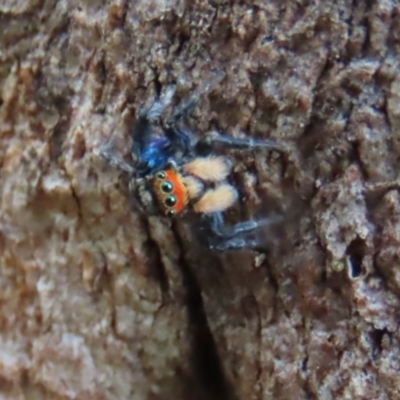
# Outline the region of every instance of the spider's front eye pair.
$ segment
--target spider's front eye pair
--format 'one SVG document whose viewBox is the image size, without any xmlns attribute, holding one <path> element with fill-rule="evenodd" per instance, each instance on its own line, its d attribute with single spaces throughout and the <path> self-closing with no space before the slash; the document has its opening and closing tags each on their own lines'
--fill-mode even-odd
<svg viewBox="0 0 400 400">
<path fill-rule="evenodd" d="M 164 171 L 159 171 L 161 172 L 158 172 L 156 176 L 157 176 L 157 178 L 161 179 L 165 179 L 166 177 L 166 175 Z"/>
<path fill-rule="evenodd" d="M 172 207 L 177 204 L 177 199 L 174 195 L 170 195 L 166 197 L 164 202 L 167 207 Z"/>
<path fill-rule="evenodd" d="M 174 187 L 172 183 L 168 180 L 165 180 L 166 178 L 166 173 L 163 171 L 161 171 L 157 173 L 157 179 L 164 180 L 166 181 L 162 182 L 161 187 L 162 192 L 166 193 L 170 193 L 173 191 Z"/>
<path fill-rule="evenodd" d="M 160 171 L 156 175 L 158 179 L 163 180 L 163 181 L 160 186 L 161 192 L 168 194 L 164 199 L 163 202 L 166 207 L 169 208 L 166 213 L 167 216 L 171 217 L 175 214 L 175 210 L 173 208 L 177 203 L 177 199 L 175 195 L 171 194 L 174 190 L 174 186 L 172 182 L 168 180 L 165 180 L 167 176 L 165 171 Z"/>
<path fill-rule="evenodd" d="M 165 193 L 170 193 L 172 192 L 174 188 L 173 184 L 169 181 L 164 181 L 161 186 L 161 190 Z"/>
<path fill-rule="evenodd" d="M 182 177 L 175 169 L 167 169 L 166 170 L 158 171 L 155 175 L 155 179 L 153 183 L 153 188 L 160 208 L 165 216 L 172 217 L 183 211 L 188 201 L 187 194 L 187 190 Z"/>
<path fill-rule="evenodd" d="M 169 195 L 165 198 L 164 202 L 165 206 L 169 209 L 165 212 L 168 217 L 173 217 L 175 214 L 175 210 L 172 208 L 176 205 L 177 201 L 177 198 L 173 195 Z"/>
</svg>

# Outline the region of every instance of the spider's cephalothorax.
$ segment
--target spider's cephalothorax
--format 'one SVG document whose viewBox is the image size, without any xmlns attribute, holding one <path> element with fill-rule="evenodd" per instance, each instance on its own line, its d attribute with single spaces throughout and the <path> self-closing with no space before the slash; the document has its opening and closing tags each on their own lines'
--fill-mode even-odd
<svg viewBox="0 0 400 400">
<path fill-rule="evenodd" d="M 129 173 L 132 178 L 131 187 L 140 199 L 142 208 L 146 211 L 154 211 L 154 205 L 163 214 L 170 217 L 180 214 L 187 210 L 200 214 L 207 220 L 216 239 L 209 242 L 209 246 L 219 249 L 253 247 L 244 237 L 258 226 L 265 225 L 265 220 L 257 222 L 249 221 L 227 229 L 223 225 L 222 213 L 237 201 L 238 191 L 228 181 L 232 165 L 228 157 L 212 155 L 214 144 L 237 149 L 248 149 L 261 148 L 282 151 L 286 151 L 283 146 L 271 140 L 239 139 L 222 135 L 200 139 L 184 124 L 184 120 L 198 102 L 200 94 L 211 88 L 211 84 L 193 96 L 190 100 L 174 110 L 169 118 L 161 122 L 161 114 L 171 104 L 175 88 L 171 85 L 150 107 L 140 110 L 132 134 L 133 143 L 132 150 L 133 164 L 128 163 L 113 154 L 110 149 L 103 150 L 102 155 L 112 164 Z"/>
</svg>

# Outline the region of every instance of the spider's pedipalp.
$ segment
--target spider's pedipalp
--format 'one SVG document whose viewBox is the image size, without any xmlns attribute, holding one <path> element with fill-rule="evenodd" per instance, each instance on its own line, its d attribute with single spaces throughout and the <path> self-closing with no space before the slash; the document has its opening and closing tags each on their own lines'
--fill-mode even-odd
<svg viewBox="0 0 400 400">
<path fill-rule="evenodd" d="M 199 178 L 204 181 L 215 182 L 221 182 L 225 180 L 231 171 L 232 167 L 231 161 L 227 158 L 223 156 L 211 156 L 207 157 L 197 157 L 190 162 L 185 164 L 182 169 L 188 174 L 193 175 Z"/>
<path fill-rule="evenodd" d="M 132 205 L 135 209 L 139 209 L 142 213 L 146 214 L 151 215 L 158 212 L 158 208 L 154 201 L 152 194 L 149 191 L 146 185 L 146 180 L 141 178 L 136 179 L 131 179 L 129 183 L 129 190 L 132 194 L 131 199 Z"/>
<path fill-rule="evenodd" d="M 206 191 L 202 197 L 194 204 L 193 208 L 195 212 L 207 214 L 224 211 L 235 203 L 238 197 L 238 193 L 234 187 L 228 184 L 221 184 L 214 189 L 210 189 Z"/>
<path fill-rule="evenodd" d="M 202 192 L 204 188 L 204 184 L 198 179 L 192 176 L 187 176 L 183 177 L 183 182 L 187 189 L 189 199 L 195 199 L 199 197 Z"/>
</svg>

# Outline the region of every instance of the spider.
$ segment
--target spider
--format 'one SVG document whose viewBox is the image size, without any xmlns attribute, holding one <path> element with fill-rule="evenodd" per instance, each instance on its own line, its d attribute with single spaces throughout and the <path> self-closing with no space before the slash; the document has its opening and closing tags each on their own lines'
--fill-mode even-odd
<svg viewBox="0 0 400 400">
<path fill-rule="evenodd" d="M 232 206 L 238 199 L 238 191 L 228 180 L 232 167 L 232 162 L 227 156 L 213 154 L 216 146 L 237 149 L 265 149 L 285 152 L 285 147 L 272 140 L 261 140 L 249 138 L 236 138 L 220 134 L 199 139 L 185 123 L 186 117 L 190 115 L 197 104 L 201 95 L 213 88 L 213 82 L 196 93 L 187 101 L 176 107 L 167 119 L 161 122 L 161 114 L 171 105 L 175 91 L 175 85 L 170 85 L 150 106 L 140 109 L 132 131 L 132 163 L 127 162 L 117 155 L 109 145 L 104 148 L 101 154 L 110 164 L 129 174 L 131 178 L 130 188 L 138 202 L 139 207 L 147 214 L 161 213 L 170 218 L 189 212 L 197 214 L 200 220 L 196 230 L 200 239 L 210 248 L 218 250 L 249 248 L 257 247 L 259 240 L 253 234 L 258 228 L 278 222 L 282 217 L 276 216 L 256 221 L 251 220 L 229 226 L 224 223 L 223 212 Z"/>
</svg>

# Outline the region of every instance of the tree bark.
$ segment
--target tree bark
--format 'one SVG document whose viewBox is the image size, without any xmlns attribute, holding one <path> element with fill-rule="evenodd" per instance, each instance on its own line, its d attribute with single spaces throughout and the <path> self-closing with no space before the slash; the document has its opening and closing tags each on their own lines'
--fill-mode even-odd
<svg viewBox="0 0 400 400">
<path fill-rule="evenodd" d="M 400 296 L 400 211 L 398 190 L 400 145 L 400 7 L 396 1 L 193 1 L 173 0 L 101 1 L 3 0 L 0 5 L 1 92 L 0 105 L 0 325 L 0 397 L 10 399 L 122 399 L 148 400 L 191 399 L 245 400 L 293 399 L 400 399 Z M 146 217 L 132 204 L 127 177 L 105 163 L 98 153 L 110 141 L 129 160 L 130 134 L 138 109 L 171 83 L 177 83 L 177 100 L 184 99 L 220 72 L 226 73 L 221 83 L 201 99 L 190 127 L 201 136 L 216 130 L 235 136 L 274 139 L 291 150 L 286 156 L 264 151 L 223 152 L 234 159 L 233 181 L 242 195 L 239 204 L 227 215 L 230 222 L 267 217 L 277 211 L 286 217 L 276 230 L 260 232 L 260 252 L 248 249 L 218 253 L 199 245 L 189 216 L 169 221 L 157 216 Z"/>
</svg>

